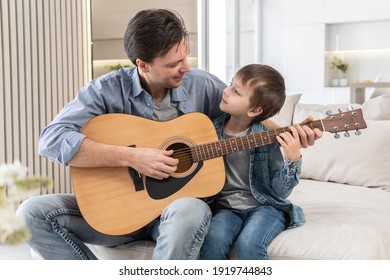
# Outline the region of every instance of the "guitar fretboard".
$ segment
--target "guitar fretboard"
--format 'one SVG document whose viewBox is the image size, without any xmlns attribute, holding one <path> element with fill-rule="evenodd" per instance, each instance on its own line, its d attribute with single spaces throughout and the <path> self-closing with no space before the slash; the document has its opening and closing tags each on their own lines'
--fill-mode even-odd
<svg viewBox="0 0 390 280">
<path fill-rule="evenodd" d="M 292 132 L 288 127 L 284 127 L 274 130 L 266 131 L 228 139 L 194 146 L 195 147 L 191 147 L 191 153 L 193 162 L 197 162 L 214 158 L 254 148 L 263 146 L 277 142 L 276 136 L 283 132 Z M 312 128 L 318 128 L 323 131 L 323 127 L 320 120 L 305 124 Z"/>
</svg>

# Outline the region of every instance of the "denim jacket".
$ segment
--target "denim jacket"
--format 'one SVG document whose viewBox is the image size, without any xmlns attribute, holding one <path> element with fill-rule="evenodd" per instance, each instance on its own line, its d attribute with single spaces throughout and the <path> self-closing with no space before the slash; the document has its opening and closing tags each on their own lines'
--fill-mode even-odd
<svg viewBox="0 0 390 280">
<path fill-rule="evenodd" d="M 303 211 L 299 206 L 295 205 L 286 198 L 291 194 L 293 189 L 298 183 L 301 170 L 301 159 L 296 161 L 285 160 L 283 156 L 278 143 L 255 148 L 250 150 L 249 182 L 252 195 L 262 204 L 272 205 L 274 207 L 285 212 L 288 219 L 287 228 L 293 228 L 304 224 L 305 220 Z M 225 114 L 215 120 L 214 123 L 219 139 L 221 139 L 223 128 L 226 121 L 230 116 Z M 255 133 L 268 130 L 262 123 L 255 123 L 250 128 L 249 133 Z"/>
</svg>

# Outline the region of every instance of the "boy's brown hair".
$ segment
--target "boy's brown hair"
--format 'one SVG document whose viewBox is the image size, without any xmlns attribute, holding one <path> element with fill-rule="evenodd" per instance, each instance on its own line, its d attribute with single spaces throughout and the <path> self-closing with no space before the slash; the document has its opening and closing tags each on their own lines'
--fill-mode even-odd
<svg viewBox="0 0 390 280">
<path fill-rule="evenodd" d="M 278 113 L 284 104 L 286 98 L 285 87 L 285 83 L 284 79 L 278 71 L 268 65 L 258 64 L 250 64 L 239 69 L 235 76 L 235 79 L 239 79 L 243 85 L 251 87 L 252 93 L 250 99 L 251 105 L 255 108 L 262 107 L 263 112 L 252 121 L 257 122 L 262 121 L 271 117 Z"/>
</svg>

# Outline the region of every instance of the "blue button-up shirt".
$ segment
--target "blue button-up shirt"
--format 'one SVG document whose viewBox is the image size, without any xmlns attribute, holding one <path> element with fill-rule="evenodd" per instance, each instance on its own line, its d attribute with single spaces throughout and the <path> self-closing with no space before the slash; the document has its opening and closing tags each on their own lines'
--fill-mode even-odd
<svg viewBox="0 0 390 280">
<path fill-rule="evenodd" d="M 109 113 L 119 113 L 130 114 L 150 119 L 153 115 L 153 104 L 152 97 L 142 88 L 136 68 L 126 68 L 110 73 L 92 81 L 80 89 L 75 99 L 66 105 L 48 126 L 43 129 L 39 142 L 39 154 L 59 163 L 66 164 L 78 151 L 83 140 L 86 136 L 81 133 L 83 127 L 92 117 Z M 193 69 L 185 74 L 181 86 L 171 89 L 171 103 L 173 107 L 177 108 L 180 114 L 192 112 L 200 112 L 206 114 L 212 119 L 220 115 L 219 103 L 226 84 L 210 73 L 197 69 Z"/>
</svg>

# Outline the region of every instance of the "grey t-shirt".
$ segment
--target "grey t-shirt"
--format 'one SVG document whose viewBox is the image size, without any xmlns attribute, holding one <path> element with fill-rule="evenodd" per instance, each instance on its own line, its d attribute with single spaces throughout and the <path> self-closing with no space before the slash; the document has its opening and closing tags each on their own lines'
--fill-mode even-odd
<svg viewBox="0 0 390 280">
<path fill-rule="evenodd" d="M 158 121 L 165 121 L 173 119 L 177 117 L 178 117 L 179 113 L 177 108 L 171 106 L 171 90 L 169 90 L 167 94 L 165 96 L 161 101 L 157 101 L 153 100 L 153 105 L 154 107 L 152 119 Z"/>
<path fill-rule="evenodd" d="M 249 150 L 238 152 L 224 156 L 226 175 L 226 181 L 224 186 L 217 199 L 218 203 L 224 207 L 242 210 L 260 205 L 260 204 L 253 196 L 250 189 L 249 184 Z M 224 133 L 222 133 L 222 140 L 247 134 L 247 130 L 245 132 L 231 136 Z"/>
</svg>

